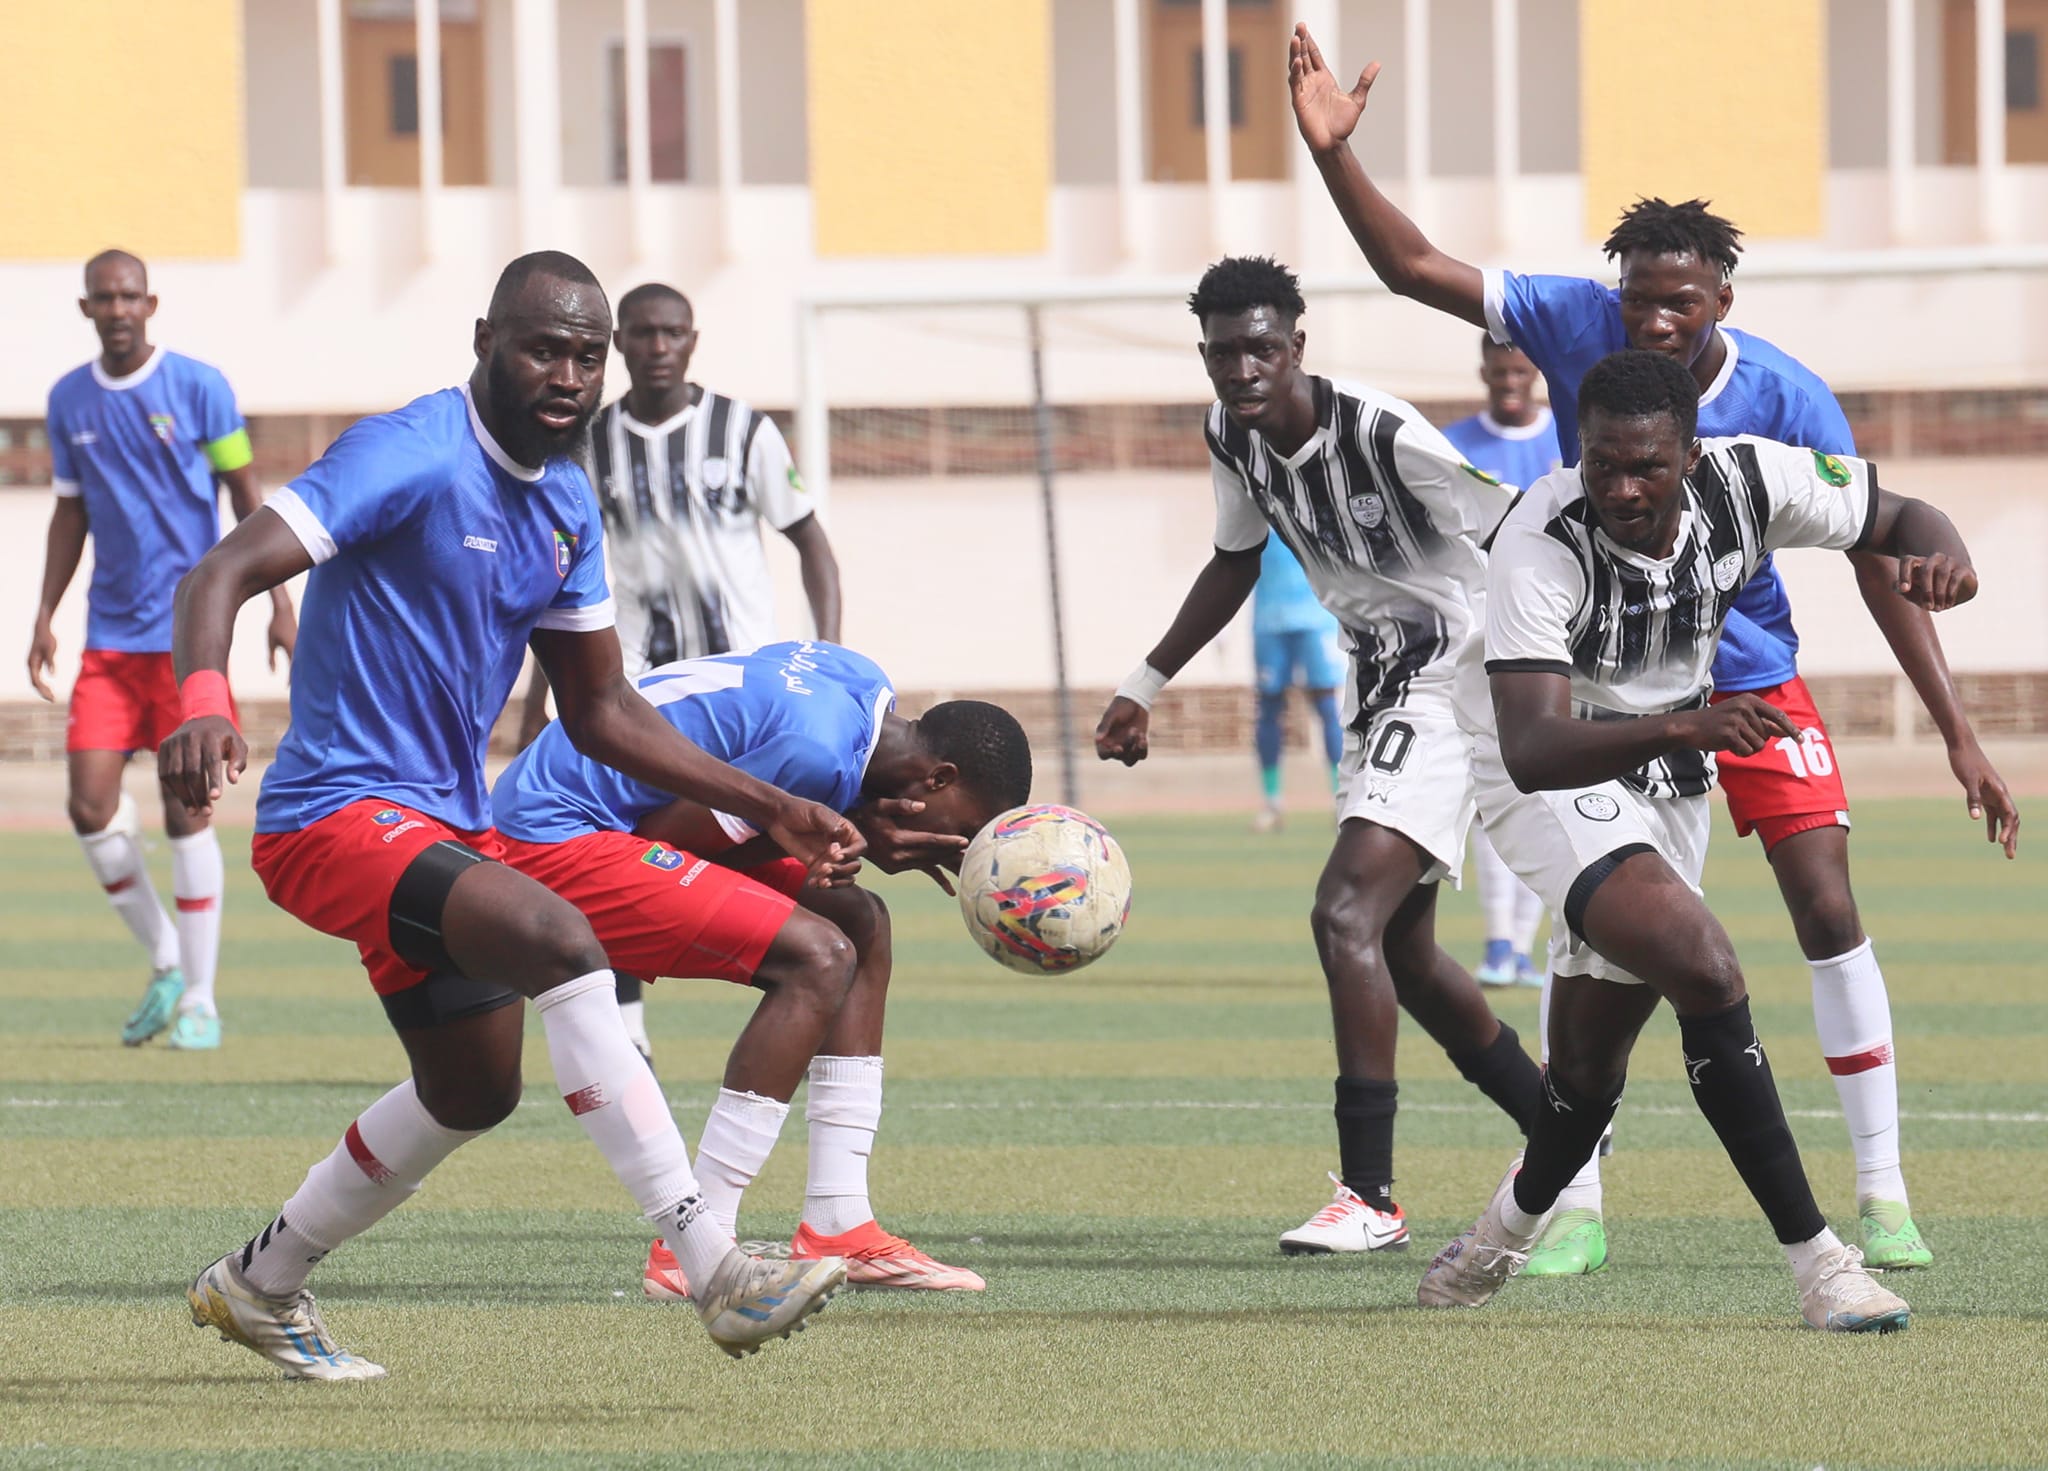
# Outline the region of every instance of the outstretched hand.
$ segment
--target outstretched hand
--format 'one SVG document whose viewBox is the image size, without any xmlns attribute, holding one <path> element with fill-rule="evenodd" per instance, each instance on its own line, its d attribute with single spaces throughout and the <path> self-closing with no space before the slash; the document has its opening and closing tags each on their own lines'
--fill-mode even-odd
<svg viewBox="0 0 2048 1471">
<path fill-rule="evenodd" d="M 821 888 L 843 887 L 852 884 L 859 868 L 858 856 L 865 850 L 866 842 L 854 825 L 841 815 L 818 803 L 793 800 L 783 813 L 769 824 L 765 834 L 787 855 L 806 864 L 812 883 Z"/>
<path fill-rule="evenodd" d="M 184 722 L 158 749 L 161 786 L 193 813 L 207 815 L 224 790 L 223 780 L 235 783 L 247 765 L 248 745 L 232 722 L 222 715 L 204 715 Z"/>
<path fill-rule="evenodd" d="M 1363 113 L 1371 86 L 1381 70 L 1377 61 L 1367 64 L 1354 87 L 1347 92 L 1330 70 L 1305 23 L 1298 23 L 1289 43 L 1289 82 L 1291 101 L 1301 135 L 1312 151 L 1324 151 L 1348 140 Z"/>
</svg>

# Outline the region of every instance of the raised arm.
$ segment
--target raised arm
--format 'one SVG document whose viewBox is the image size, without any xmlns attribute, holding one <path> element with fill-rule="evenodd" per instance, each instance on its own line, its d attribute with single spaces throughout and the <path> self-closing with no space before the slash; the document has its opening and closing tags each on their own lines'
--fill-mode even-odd
<svg viewBox="0 0 2048 1471">
<path fill-rule="evenodd" d="M 818 639 L 835 643 L 840 639 L 841 603 L 839 568 L 828 538 L 817 516 L 813 514 L 787 527 L 784 532 L 799 554 L 802 582 Z"/>
<path fill-rule="evenodd" d="M 207 813 L 223 789 L 223 779 L 235 781 L 247 764 L 247 746 L 229 715 L 225 674 L 237 611 L 249 598 L 280 586 L 313 566 L 312 557 L 299 537 L 273 509 L 256 510 L 210 550 L 179 583 L 174 604 L 173 656 L 187 719 L 159 749 L 159 776 L 166 788 L 193 810 Z"/>
<path fill-rule="evenodd" d="M 1379 62 L 1369 63 L 1348 92 L 1328 67 L 1305 23 L 1297 25 L 1289 47 L 1289 91 L 1299 130 L 1342 219 L 1376 275 L 1393 291 L 1486 328 L 1481 270 L 1444 254 L 1373 184 L 1348 142 L 1364 111 L 1370 89 L 1380 70 Z"/>
<path fill-rule="evenodd" d="M 288 658 L 294 654 L 297 630 L 296 617 L 287 589 L 281 584 L 270 589 L 272 615 L 266 634 L 269 667 L 275 669 L 278 654 L 282 653 Z M 254 464 L 250 462 L 228 471 L 216 473 L 227 492 L 231 509 L 238 524 L 246 520 L 263 506 L 263 496 L 256 476 Z"/>
<path fill-rule="evenodd" d="M 85 548 L 89 527 L 82 497 L 74 493 L 58 495 L 47 534 L 45 568 L 28 657 L 28 671 L 32 685 L 45 701 L 54 701 L 54 695 L 46 679 L 54 673 L 57 643 L 52 624 L 54 612 L 74 576 Z"/>
<path fill-rule="evenodd" d="M 1099 758 L 1133 765 L 1147 757 L 1149 746 L 1149 712 L 1152 695 L 1228 625 L 1256 586 L 1260 573 L 1262 545 L 1243 550 L 1216 549 L 1194 582 L 1166 634 L 1146 657 L 1145 668 L 1126 682 L 1103 715 L 1094 734 Z"/>
<path fill-rule="evenodd" d="M 1626 720 L 1584 720 L 1572 716 L 1570 674 L 1549 669 L 1494 669 L 1488 672 L 1504 765 L 1519 791 L 1530 792 L 1591 786 L 1626 775 L 1679 750 L 1730 751 L 1749 756 L 1780 737 L 1798 738 L 1798 730 L 1783 713 L 1754 695 L 1739 694 L 1711 707 Z"/>
<path fill-rule="evenodd" d="M 803 861 L 825 882 L 864 847 L 864 840 L 846 818 L 816 803 L 800 800 L 707 754 L 659 716 L 625 676 L 615 631 L 609 627 L 588 632 L 537 628 L 530 642 L 553 688 L 564 733 L 579 752 L 647 784 L 740 818 L 771 839 L 784 853 Z"/>
</svg>

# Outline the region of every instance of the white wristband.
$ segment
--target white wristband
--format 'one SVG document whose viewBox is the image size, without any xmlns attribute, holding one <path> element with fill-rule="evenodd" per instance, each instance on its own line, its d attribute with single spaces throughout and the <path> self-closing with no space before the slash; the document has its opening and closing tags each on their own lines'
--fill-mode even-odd
<svg viewBox="0 0 2048 1471">
<path fill-rule="evenodd" d="M 1169 676 L 1160 673 L 1146 662 L 1140 664 L 1119 686 L 1115 692 L 1118 698 L 1129 699 L 1148 712 L 1168 682 Z"/>
</svg>

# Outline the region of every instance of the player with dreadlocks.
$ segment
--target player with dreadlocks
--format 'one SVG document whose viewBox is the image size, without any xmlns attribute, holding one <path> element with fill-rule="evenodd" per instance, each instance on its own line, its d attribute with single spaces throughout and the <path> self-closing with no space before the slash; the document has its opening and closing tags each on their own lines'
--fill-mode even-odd
<svg viewBox="0 0 2048 1471">
<path fill-rule="evenodd" d="M 1588 369 L 1615 350 L 1638 347 L 1668 355 L 1688 370 L 1699 390 L 1699 436 L 1759 435 L 1838 457 L 1855 453 L 1848 423 L 1832 393 L 1816 374 L 1768 342 L 1721 325 L 1731 307 L 1741 232 L 1700 200 L 1641 199 L 1625 212 L 1603 248 L 1619 269 L 1619 289 L 1590 280 L 1482 270 L 1439 251 L 1372 183 L 1348 144 L 1380 66 L 1369 64 L 1350 91 L 1339 85 L 1305 27 L 1298 27 L 1290 46 L 1290 89 L 1299 128 L 1341 216 L 1377 275 L 1394 291 L 1455 315 L 1524 350 L 1546 377 L 1564 463 L 1579 463 L 1578 385 Z M 1799 733 L 1720 760 L 1720 778 L 1738 834 L 1758 833 L 1809 963 L 1817 1032 L 1853 1137 L 1863 1252 L 1870 1265 L 1894 1269 L 1930 1265 L 1932 1257 L 1910 1216 L 1900 1164 L 1897 1089 L 1885 982 L 1858 915 L 1848 875 L 1848 803 L 1826 729 L 1796 668 L 1797 641 L 1783 584 L 1767 556 L 1739 594 L 1723 631 L 1711 674 L 1715 700 L 1751 693 L 1785 713 Z M 2020 818 L 2005 784 L 1982 751 L 1961 705 L 1928 613 L 1902 596 L 1897 562 L 1878 553 L 1850 553 L 1863 599 L 1942 734 L 1971 816 L 1985 819 L 1988 837 L 2014 857 Z M 1534 1276 L 1597 1271 L 1607 1257 L 1596 1158 L 1567 1192 L 1525 1271 Z M 1553 954 L 1567 932 L 1553 925 Z"/>
</svg>

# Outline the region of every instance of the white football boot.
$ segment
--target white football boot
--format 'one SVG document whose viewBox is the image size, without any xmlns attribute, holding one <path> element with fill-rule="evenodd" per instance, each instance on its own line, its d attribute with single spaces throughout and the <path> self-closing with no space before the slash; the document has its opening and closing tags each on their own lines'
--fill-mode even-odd
<svg viewBox="0 0 2048 1471">
<path fill-rule="evenodd" d="M 1530 1250 L 1545 1228 L 1551 1214 L 1547 1211 L 1526 1234 L 1511 1233 L 1501 1221 L 1501 1207 L 1523 1162 L 1517 1155 L 1476 1224 L 1441 1250 L 1425 1272 L 1418 1289 L 1418 1305 L 1426 1307 L 1478 1307 L 1486 1302 L 1527 1264 Z"/>
<path fill-rule="evenodd" d="M 1380 1212 L 1352 1191 L 1333 1173 L 1329 1177 L 1337 1189 L 1333 1200 L 1301 1226 L 1281 1235 L 1279 1242 L 1281 1251 L 1289 1256 L 1302 1255 L 1406 1250 L 1410 1241 L 1404 1213 L 1398 1204 L 1392 1212 Z"/>
<path fill-rule="evenodd" d="M 838 1257 L 801 1261 L 763 1261 L 749 1256 L 736 1246 L 728 1252 L 703 1287 L 690 1286 L 691 1299 L 714 1342 L 734 1359 L 757 1352 L 767 1342 L 803 1330 L 807 1317 L 823 1309 L 846 1279 L 846 1263 Z"/>
<path fill-rule="evenodd" d="M 248 1284 L 231 1253 L 202 1271 L 187 1291 L 194 1326 L 216 1328 L 223 1340 L 241 1343 L 284 1370 L 288 1378 L 323 1380 L 375 1379 L 386 1376 L 385 1367 L 339 1349 L 323 1322 L 310 1292 L 302 1289 L 289 1298 L 271 1298 Z"/>
<path fill-rule="evenodd" d="M 1832 1332 L 1884 1334 L 1907 1329 L 1910 1319 L 1909 1305 L 1902 1299 L 1879 1284 L 1864 1266 L 1861 1251 L 1854 1246 L 1839 1245 L 1821 1254 L 1808 1274 L 1799 1283 L 1800 1306 L 1805 1323 L 1816 1329 Z"/>
</svg>

